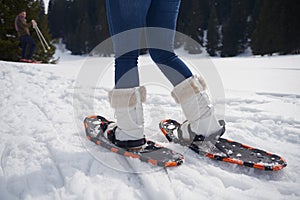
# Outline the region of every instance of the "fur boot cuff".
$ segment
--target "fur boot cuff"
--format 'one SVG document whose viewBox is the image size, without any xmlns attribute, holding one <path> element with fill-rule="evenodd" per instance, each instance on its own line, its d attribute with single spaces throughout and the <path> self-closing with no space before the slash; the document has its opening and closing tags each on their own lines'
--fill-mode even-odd
<svg viewBox="0 0 300 200">
<path fill-rule="evenodd" d="M 109 90 L 108 97 L 109 95 L 109 100 L 111 107 L 115 109 L 118 108 L 126 108 L 135 106 L 138 102 L 141 102 L 142 103 L 146 101 L 146 89 L 144 86 L 140 86 L 140 87 L 125 89 L 114 89 L 110 91 Z"/>
<path fill-rule="evenodd" d="M 175 87 L 171 93 L 172 97 L 175 99 L 176 103 L 182 103 L 184 102 L 196 94 L 206 90 L 206 84 L 203 78 L 199 76 L 193 76 L 183 81 L 177 85 Z"/>
</svg>

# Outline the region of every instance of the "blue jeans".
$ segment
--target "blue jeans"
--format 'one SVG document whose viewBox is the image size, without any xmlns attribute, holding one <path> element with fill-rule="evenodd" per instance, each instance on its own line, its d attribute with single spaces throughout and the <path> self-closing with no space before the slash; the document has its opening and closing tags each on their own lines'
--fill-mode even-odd
<svg viewBox="0 0 300 200">
<path fill-rule="evenodd" d="M 144 27 L 146 39 L 149 52 L 152 59 L 171 83 L 175 86 L 187 78 L 191 77 L 192 73 L 182 60 L 178 58 L 174 51 L 174 40 L 176 27 L 176 23 L 180 4 L 180 0 L 106 0 L 108 22 L 113 42 L 115 54 L 115 88 L 130 88 L 139 86 L 138 63 L 138 59 L 141 39 L 142 29 Z M 158 27 L 153 29 L 147 27 Z"/>
<path fill-rule="evenodd" d="M 22 50 L 21 57 L 22 55 L 22 59 L 32 59 L 33 54 L 36 47 L 36 44 L 32 37 L 29 35 L 23 35 L 21 36 L 20 37 L 20 41 Z M 28 55 L 26 55 L 27 51 L 27 49 L 29 46 L 29 51 Z"/>
</svg>

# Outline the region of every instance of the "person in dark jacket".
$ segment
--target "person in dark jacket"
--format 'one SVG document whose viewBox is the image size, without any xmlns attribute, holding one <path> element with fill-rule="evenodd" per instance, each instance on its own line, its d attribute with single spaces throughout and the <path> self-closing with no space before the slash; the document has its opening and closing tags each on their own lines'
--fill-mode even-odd
<svg viewBox="0 0 300 200">
<path fill-rule="evenodd" d="M 15 21 L 15 28 L 18 34 L 20 40 L 22 51 L 21 56 L 21 60 L 19 61 L 26 62 L 33 62 L 32 58 L 36 47 L 36 44 L 33 38 L 31 37 L 29 28 L 32 26 L 36 26 L 37 24 L 35 20 L 32 20 L 31 23 L 27 23 L 26 18 L 26 11 L 23 10 L 16 16 Z M 27 51 L 28 49 L 28 53 L 27 55 Z"/>
</svg>

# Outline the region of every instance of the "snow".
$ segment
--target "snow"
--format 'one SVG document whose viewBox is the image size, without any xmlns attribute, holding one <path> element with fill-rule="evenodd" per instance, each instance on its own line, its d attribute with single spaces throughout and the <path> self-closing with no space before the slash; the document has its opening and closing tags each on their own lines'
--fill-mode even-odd
<svg viewBox="0 0 300 200">
<path fill-rule="evenodd" d="M 47 14 L 48 13 L 48 9 L 49 1 L 51 0 L 42 0 L 44 1 L 45 9 L 45 13 Z"/>
<path fill-rule="evenodd" d="M 174 144 L 168 144 L 158 129 L 160 119 L 169 118 L 184 120 L 180 108 L 168 94 L 172 87 L 158 71 L 147 55 L 140 58 L 142 83 L 149 89 L 145 110 L 146 135 L 185 155 L 185 163 L 179 167 L 163 169 L 129 158 L 123 157 L 100 148 L 85 139 L 82 121 L 85 115 L 101 114 L 113 120 L 113 111 L 110 109 L 106 94 L 113 85 L 113 58 L 92 58 L 73 56 L 66 53 L 60 53 L 60 62 L 56 65 L 19 63 L 0 61 L 0 125 L 1 129 L 0 154 L 0 200 L 25 199 L 271 199 L 299 199 L 300 173 L 300 114 L 300 56 L 244 57 L 207 59 L 205 57 L 190 56 L 179 51 L 185 61 L 194 66 L 193 70 L 205 74 L 211 90 L 221 85 L 226 90 L 211 92 L 216 103 L 224 102 L 227 127 L 225 137 L 281 155 L 287 160 L 288 166 L 279 172 L 267 172 L 214 161 L 206 158 L 201 158 L 187 149 Z M 221 96 L 225 94 L 225 101 L 220 101 Z"/>
</svg>

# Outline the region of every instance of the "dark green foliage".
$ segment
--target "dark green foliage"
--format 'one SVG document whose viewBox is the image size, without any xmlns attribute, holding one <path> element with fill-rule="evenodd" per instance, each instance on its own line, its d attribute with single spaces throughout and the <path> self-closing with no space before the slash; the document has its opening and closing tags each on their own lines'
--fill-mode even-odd
<svg viewBox="0 0 300 200">
<path fill-rule="evenodd" d="M 107 23 L 106 19 L 105 4 L 105 0 L 78 0 L 74 1 L 58 0 L 50 0 L 48 13 L 49 15 L 49 26 L 51 30 L 53 37 L 58 38 L 62 38 L 68 49 L 72 51 L 72 54 L 78 55 L 87 54 L 93 50 L 96 46 L 109 37 L 109 32 Z M 108 55 L 112 53 L 112 46 L 111 48 L 98 50 L 100 51 L 96 52 L 101 55 Z"/>
<path fill-rule="evenodd" d="M 1 22 L 0 29 L 0 59 L 3 60 L 18 60 L 19 44 L 19 42 L 17 34 L 14 27 L 14 19 L 18 12 L 21 9 L 14 4 L 18 2 L 15 0 L 4 0 L 0 2 L 0 24 Z M 16 12 L 12 12 L 13 9 Z"/>
<path fill-rule="evenodd" d="M 219 26 L 219 24 L 217 16 L 216 9 L 214 4 L 212 4 L 211 7 L 210 17 L 209 18 L 207 32 L 207 42 L 206 49 L 210 56 L 215 56 L 218 54 L 220 39 L 219 30 L 218 32 Z"/>
<path fill-rule="evenodd" d="M 252 35 L 252 45 L 253 53 L 261 55 L 277 53 L 282 54 L 290 54 L 299 53 L 300 49 L 300 27 L 299 22 L 300 16 L 299 12 L 300 8 L 300 2 L 291 0 L 278 0 L 274 1 L 270 0 L 263 0 L 262 5 L 256 26 Z"/>
<path fill-rule="evenodd" d="M 21 0 L 23 1 L 15 0 L 1 0 L 0 3 L 0 47 L 0 59 L 2 60 L 15 61 L 19 60 L 20 56 L 19 37 L 18 39 L 17 33 L 14 26 L 15 17 L 24 9 L 27 13 L 27 21 L 29 22 L 34 18 L 37 22 L 39 27 L 45 38 L 49 43 L 50 39 L 50 35 L 48 33 L 47 18 L 45 14 L 45 8 L 44 4 L 42 0 Z M 47 51 L 47 53 L 44 52 L 36 34 L 34 29 L 30 28 L 31 35 L 37 43 L 37 47 L 34 55 L 34 59 L 39 60 L 47 63 L 51 59 L 53 54 L 55 50 L 54 46 L 51 46 L 51 49 Z"/>
<path fill-rule="evenodd" d="M 261 55 L 276 53 L 285 54 L 299 53 L 300 41 L 299 19 L 300 1 L 294 0 L 182 0 L 177 23 L 177 30 L 189 37 L 184 37 L 177 35 L 175 39 L 175 47 L 183 46 L 190 53 L 201 53 L 204 46 L 210 56 L 235 56 L 244 52 L 246 49 L 251 48 L 253 53 Z M 105 4 L 105 0 L 50 0 L 48 12 L 51 34 L 56 38 L 62 38 L 67 47 L 74 54 L 88 54 L 96 46 L 109 37 L 109 32 L 106 19 Z M 97 53 L 101 55 L 110 55 L 112 51 L 111 45 L 106 49 L 99 49 Z"/>
<path fill-rule="evenodd" d="M 227 56 L 235 56 L 239 54 L 244 52 L 247 47 L 247 42 L 249 37 L 249 33 L 252 21 L 252 12 L 254 7 L 253 0 L 231 0 L 231 10 L 230 15 L 228 21 L 224 22 L 222 31 L 223 35 L 222 46 L 223 44 L 221 55 L 226 57 Z"/>
<path fill-rule="evenodd" d="M 178 31 L 183 33 L 189 37 L 193 39 L 193 40 L 188 39 L 190 38 L 178 38 L 179 40 L 180 41 L 185 43 L 185 48 L 189 53 L 193 54 L 197 53 L 201 53 L 201 46 L 199 45 L 203 45 L 204 41 L 203 40 L 203 31 L 207 29 L 207 25 L 209 16 L 209 0 L 192 0 L 188 1 L 182 1 L 179 13 L 178 20 L 178 25 L 177 29 Z M 197 42 L 198 44 L 194 43 Z"/>
</svg>

